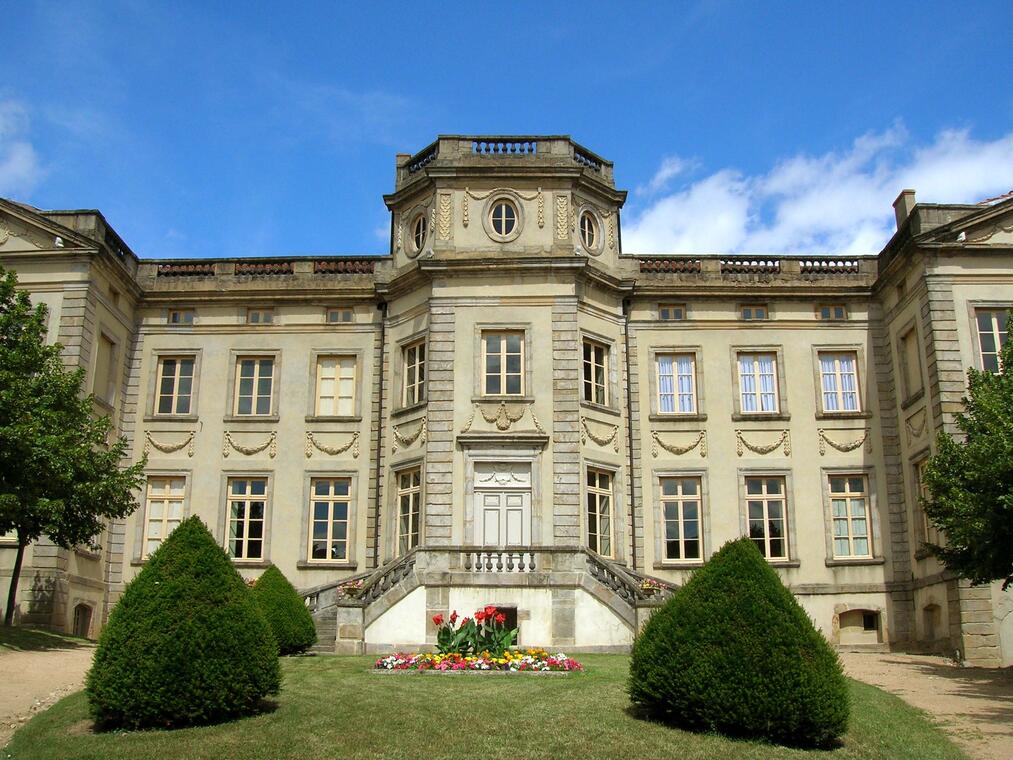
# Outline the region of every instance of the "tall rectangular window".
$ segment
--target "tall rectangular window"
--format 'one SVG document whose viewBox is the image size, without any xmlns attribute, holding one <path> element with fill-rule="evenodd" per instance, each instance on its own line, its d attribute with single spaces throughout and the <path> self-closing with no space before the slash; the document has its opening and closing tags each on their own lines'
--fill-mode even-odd
<svg viewBox="0 0 1013 760">
<path fill-rule="evenodd" d="M 910 398 L 918 393 L 923 389 L 920 354 L 917 343 L 917 330 L 913 327 L 900 337 L 900 364 L 902 389 L 904 393 L 905 399 Z"/>
<path fill-rule="evenodd" d="M 272 411 L 272 404 L 274 369 L 274 358 L 240 357 L 237 361 L 237 375 L 234 414 L 239 415 L 270 415 Z"/>
<path fill-rule="evenodd" d="M 749 536 L 763 555 L 769 559 L 788 559 L 788 550 L 785 481 L 783 477 L 749 477 L 745 479 Z"/>
<path fill-rule="evenodd" d="M 484 332 L 482 336 L 484 377 L 484 395 L 523 395 L 523 332 Z"/>
<path fill-rule="evenodd" d="M 311 480 L 311 507 L 310 560 L 348 560 L 348 538 L 351 480 L 347 478 L 320 478 Z"/>
<path fill-rule="evenodd" d="M 741 413 L 775 413 L 779 411 L 776 358 L 776 354 L 760 353 L 746 353 L 738 355 L 741 408 Z"/>
<path fill-rule="evenodd" d="M 163 415 L 190 415 L 193 386 L 194 370 L 194 357 L 163 357 L 159 359 L 156 414 Z"/>
<path fill-rule="evenodd" d="M 404 382 L 403 405 L 408 406 L 424 401 L 426 397 L 426 345 L 424 340 L 420 340 L 404 347 L 403 352 L 404 374 Z"/>
<path fill-rule="evenodd" d="M 927 456 L 915 464 L 916 496 L 917 503 L 916 507 L 919 518 L 919 528 L 921 532 L 921 540 L 927 543 L 941 546 L 945 545 L 945 536 L 931 521 L 926 513 L 921 500 L 928 499 L 930 495 L 925 480 L 925 471 L 929 460 Z"/>
<path fill-rule="evenodd" d="M 150 556 L 160 545 L 162 541 L 175 529 L 183 519 L 185 484 L 184 477 L 173 477 L 151 476 L 147 479 L 144 536 L 144 557 Z"/>
<path fill-rule="evenodd" d="M 660 480 L 662 513 L 664 522 L 664 559 L 669 560 L 698 560 L 702 557 L 701 536 L 701 482 L 699 478 L 685 478 L 667 477 Z"/>
<path fill-rule="evenodd" d="M 316 414 L 320 416 L 352 416 L 355 412 L 356 357 L 352 356 L 320 356 L 317 360 L 317 395 Z"/>
<path fill-rule="evenodd" d="M 587 468 L 587 514 L 588 548 L 604 556 L 612 556 L 612 473 L 594 468 Z"/>
<path fill-rule="evenodd" d="M 584 401 L 604 405 L 608 404 L 608 384 L 607 380 L 608 358 L 608 347 L 595 341 L 584 339 L 583 344 L 582 381 L 582 397 Z"/>
<path fill-rule="evenodd" d="M 1001 369 L 1001 350 L 1005 345 L 1007 337 L 1007 314 L 1005 310 L 980 309 L 975 312 L 982 369 L 997 375 Z"/>
<path fill-rule="evenodd" d="M 417 467 L 397 473 L 398 523 L 398 554 L 403 555 L 418 545 L 420 532 L 421 474 L 421 468 Z"/>
<path fill-rule="evenodd" d="M 659 354 L 657 358 L 658 400 L 658 409 L 660 413 L 669 413 L 692 414 L 697 412 L 695 366 L 695 358 L 693 354 Z"/>
<path fill-rule="evenodd" d="M 228 482 L 228 513 L 229 517 L 228 536 L 228 550 L 234 559 L 263 559 L 263 545 L 265 534 L 265 519 L 267 503 L 267 480 L 262 478 L 230 478 Z"/>
<path fill-rule="evenodd" d="M 115 386 L 117 381 L 116 362 L 116 344 L 102 332 L 99 337 L 93 383 L 93 393 L 98 399 L 112 405 L 115 395 Z"/>
<path fill-rule="evenodd" d="M 819 357 L 823 406 L 824 412 L 860 412 L 857 369 L 857 356 L 856 352 L 826 353 L 820 352 Z"/>
<path fill-rule="evenodd" d="M 868 486 L 866 477 L 862 475 L 830 475 L 828 480 L 831 508 L 833 539 L 833 553 L 835 558 L 863 558 L 872 556 Z"/>
</svg>

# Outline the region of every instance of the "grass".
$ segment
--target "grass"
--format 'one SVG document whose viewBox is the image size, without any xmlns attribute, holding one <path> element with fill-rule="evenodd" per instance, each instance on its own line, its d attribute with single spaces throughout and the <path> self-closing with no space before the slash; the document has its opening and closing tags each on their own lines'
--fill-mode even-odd
<svg viewBox="0 0 1013 760">
<path fill-rule="evenodd" d="M 92 645 L 92 642 L 85 639 L 36 628 L 0 625 L 0 657 L 9 652 L 16 651 L 44 651 L 58 649 L 73 649 Z"/>
<path fill-rule="evenodd" d="M 868 685 L 852 682 L 853 713 L 850 729 L 840 748 L 827 752 L 809 752 L 686 732 L 636 718 L 624 690 L 629 657 L 619 655 L 583 655 L 587 673 L 562 677 L 404 676 L 369 674 L 370 658 L 299 658 L 283 660 L 284 684 L 275 710 L 228 724 L 172 731 L 92 733 L 84 694 L 72 694 L 19 729 L 7 749 L 5 760 L 64 759 L 139 760 L 170 757 L 267 759 L 320 757 L 367 758 L 532 758 L 681 758 L 775 758 L 816 756 L 834 760 L 858 758 L 911 757 L 927 760 L 964 757 L 924 715 L 895 697 Z"/>
</svg>

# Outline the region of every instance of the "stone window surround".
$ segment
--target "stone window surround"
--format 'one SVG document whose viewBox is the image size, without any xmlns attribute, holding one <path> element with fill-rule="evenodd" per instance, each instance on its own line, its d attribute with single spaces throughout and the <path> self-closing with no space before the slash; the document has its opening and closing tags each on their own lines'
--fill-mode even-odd
<svg viewBox="0 0 1013 760">
<path fill-rule="evenodd" d="M 121 363 L 123 352 L 120 339 L 110 330 L 99 324 L 95 332 L 94 350 L 91 365 L 91 390 L 94 400 L 103 408 L 111 411 L 115 408 L 120 395 L 120 382 L 122 378 Z M 109 375 L 107 381 L 110 387 L 106 389 L 109 393 L 109 399 L 105 393 L 100 394 L 95 386 L 102 341 L 104 337 L 111 345 L 109 361 Z M 119 378 L 114 377 L 119 369 Z"/>
<path fill-rule="evenodd" d="M 790 420 L 787 402 L 787 374 L 784 358 L 783 345 L 732 345 L 730 349 L 732 381 L 733 421 L 770 420 Z M 741 412 L 741 386 L 739 374 L 739 354 L 762 354 L 775 354 L 775 377 L 778 402 L 778 412 Z"/>
<path fill-rule="evenodd" d="M 901 409 L 906 409 L 925 396 L 924 362 L 917 316 L 913 316 L 902 324 L 901 328 L 895 332 L 895 338 L 891 341 L 895 355 L 897 384 L 901 392 Z M 908 368 L 912 372 L 918 374 L 920 387 L 912 393 L 906 386 L 904 368 L 907 360 L 903 350 L 905 337 L 913 333 L 918 367 Z"/>
<path fill-rule="evenodd" d="M 820 468 L 822 503 L 823 507 L 825 546 L 826 550 L 825 563 L 826 567 L 861 565 L 878 565 L 886 563 L 882 545 L 884 541 L 879 516 L 877 486 L 874 466 L 832 466 Z M 872 556 L 859 558 L 835 557 L 833 546 L 833 521 L 829 487 L 829 477 L 837 475 L 863 476 L 866 480 L 867 488 L 867 508 L 869 523 L 869 538 L 872 550 Z"/>
<path fill-rule="evenodd" d="M 531 475 L 531 485 L 530 532 L 532 546 L 542 546 L 542 513 L 543 497 L 541 481 L 543 446 L 538 444 L 509 444 L 505 447 L 500 443 L 490 441 L 485 444 L 470 444 L 463 448 L 465 471 L 464 494 L 464 544 L 469 545 L 477 545 L 475 517 L 475 465 L 481 463 L 514 464 L 529 464 Z"/>
<path fill-rule="evenodd" d="M 228 423 L 243 422 L 277 422 L 279 418 L 279 406 L 282 363 L 282 350 L 278 348 L 231 348 L 229 354 L 228 379 L 226 385 L 228 395 L 226 399 L 224 421 Z M 272 392 L 271 415 L 239 415 L 235 414 L 237 386 L 237 372 L 239 360 L 245 358 L 273 358 Z M 311 387 L 315 390 L 315 377 Z M 315 359 L 312 367 L 315 373 Z"/>
<path fill-rule="evenodd" d="M 842 322 L 850 319 L 850 311 L 847 304 L 842 302 L 820 302 L 815 305 L 814 312 L 816 320 L 824 322 Z M 834 309 L 839 308 L 844 309 L 844 317 L 839 317 L 834 316 Z M 821 313 L 823 308 L 830 309 L 830 316 L 824 318 Z"/>
<path fill-rule="evenodd" d="M 393 402 L 392 415 L 398 415 L 427 406 L 429 395 L 430 362 L 429 355 L 429 327 L 427 326 L 401 339 L 394 341 L 393 366 L 390 391 Z M 420 401 L 410 405 L 404 405 L 405 381 L 406 366 L 405 361 L 405 350 L 412 345 L 422 341 L 426 350 L 426 375 L 424 383 L 424 398 Z"/>
<path fill-rule="evenodd" d="M 587 547 L 588 543 L 587 499 L 588 495 L 587 484 L 587 470 L 594 469 L 609 473 L 612 477 L 612 554 L 608 558 L 621 563 L 626 561 L 626 509 L 625 500 L 626 488 L 622 475 L 623 467 L 607 460 L 584 456 L 581 461 L 580 480 L 580 506 L 581 546 Z"/>
<path fill-rule="evenodd" d="M 648 382 L 650 392 L 649 421 L 707 421 L 705 402 L 705 385 L 703 381 L 704 372 L 702 359 L 703 355 L 703 347 L 698 345 L 651 346 L 648 351 L 650 362 Z M 694 369 L 694 387 L 696 398 L 696 411 L 692 413 L 669 412 L 661 413 L 659 404 L 658 359 L 659 355 L 667 355 L 688 354 L 693 355 Z M 738 389 L 736 384 L 736 394 Z"/>
<path fill-rule="evenodd" d="M 981 353 L 981 346 L 976 314 L 978 310 L 991 311 L 1008 311 L 1013 309 L 1013 301 L 999 301 L 992 299 L 982 299 L 980 300 L 968 300 L 966 305 L 968 314 L 973 357 L 973 366 L 980 371 L 984 370 Z"/>
<path fill-rule="evenodd" d="M 229 531 L 228 489 L 230 479 L 266 479 L 263 546 L 262 555 L 260 559 L 241 559 L 229 558 L 235 567 L 265 568 L 271 565 L 270 556 L 271 541 L 273 535 L 274 471 L 270 469 L 256 468 L 247 470 L 239 469 L 223 469 L 220 473 L 220 490 L 217 525 L 220 532 L 219 545 L 228 551 L 226 542 Z"/>
<path fill-rule="evenodd" d="M 708 479 L 709 471 L 705 468 L 675 469 L 669 468 L 652 469 L 651 478 L 653 493 L 650 505 L 653 511 L 654 541 L 655 558 L 653 566 L 656 570 L 694 568 L 701 566 L 708 557 L 711 550 L 711 535 L 709 515 L 709 488 Z M 662 478 L 696 478 L 700 483 L 700 538 L 701 544 L 700 559 L 692 560 L 683 559 L 673 560 L 665 558 L 665 523 L 661 501 L 661 482 Z"/>
<path fill-rule="evenodd" d="M 909 454 L 905 477 L 910 479 L 905 482 L 905 488 L 910 496 L 905 502 L 910 505 L 913 556 L 917 560 L 922 560 L 932 556 L 923 544 L 929 540 L 927 533 L 928 528 L 923 509 L 920 502 L 921 493 L 919 475 L 919 470 L 932 454 L 930 443 L 926 443 Z"/>
<path fill-rule="evenodd" d="M 601 255 L 604 249 L 606 226 L 599 210 L 592 204 L 585 202 L 579 202 L 576 215 L 577 223 L 577 230 L 575 247 L 577 252 L 596 257 Z M 590 248 L 585 247 L 580 232 L 580 220 L 588 213 L 594 221 L 595 233 L 595 245 Z"/>
<path fill-rule="evenodd" d="M 429 222 L 434 197 L 427 202 L 417 204 L 402 214 L 399 219 L 399 224 L 401 228 L 400 237 L 405 255 L 413 259 L 422 253 L 430 242 L 433 234 L 432 226 Z M 412 238 L 413 224 L 419 216 L 425 217 L 427 222 L 425 239 L 421 248 L 416 248 Z"/>
<path fill-rule="evenodd" d="M 736 474 L 739 497 L 738 504 L 741 536 L 749 537 L 746 483 L 746 479 L 751 477 L 780 478 L 784 481 L 785 506 L 788 537 L 788 559 L 767 559 L 768 563 L 774 567 L 796 568 L 801 564 L 798 558 L 797 539 L 797 527 L 795 513 L 795 503 L 793 483 L 793 471 L 789 468 L 765 467 L 739 467 Z"/>
<path fill-rule="evenodd" d="M 532 345 L 533 325 L 529 322 L 483 322 L 474 324 L 474 354 L 473 403 L 497 403 L 501 401 L 508 403 L 533 403 L 532 387 Z M 485 368 L 483 361 L 483 334 L 489 332 L 519 332 L 523 333 L 522 359 L 523 363 L 522 374 L 522 393 L 515 395 L 506 394 L 484 395 Z"/>
<path fill-rule="evenodd" d="M 147 559 L 144 555 L 146 526 L 147 522 L 147 487 L 149 478 L 161 478 L 182 477 L 184 481 L 183 511 L 182 516 L 184 520 L 190 516 L 191 502 L 192 468 L 171 469 L 165 468 L 152 468 L 143 470 L 144 480 L 141 494 L 142 508 L 137 510 L 134 514 L 140 517 L 134 520 L 134 538 L 131 565 L 138 566 L 146 563 Z"/>
<path fill-rule="evenodd" d="M 689 321 L 691 318 L 689 310 L 689 306 L 687 302 L 671 301 L 659 301 L 657 309 L 657 320 L 660 322 L 678 322 Z M 682 319 L 666 318 L 661 317 L 661 310 L 665 308 L 672 309 L 677 308 L 682 310 Z"/>
<path fill-rule="evenodd" d="M 601 334 L 581 327 L 578 332 L 579 344 L 578 360 L 579 366 L 579 393 L 580 405 L 587 408 L 604 411 L 616 414 L 621 414 L 618 402 L 620 396 L 619 389 L 619 374 L 617 364 L 616 341 Z M 583 393 L 584 376 L 583 345 L 585 340 L 602 345 L 606 350 L 607 377 L 606 382 L 606 395 L 607 403 L 603 405 L 585 400 Z"/>
<path fill-rule="evenodd" d="M 165 325 L 174 329 L 191 327 L 197 323 L 198 318 L 196 309 L 192 306 L 172 306 L 165 309 Z M 191 312 L 191 321 L 187 322 L 170 322 L 172 312 L 184 313 Z"/>
<path fill-rule="evenodd" d="M 307 413 L 305 418 L 306 422 L 334 421 L 361 422 L 361 415 L 363 395 L 363 369 L 364 353 L 362 349 L 350 348 L 336 348 L 315 348 L 310 351 L 309 361 L 307 372 L 309 392 L 307 402 Z M 354 398 L 354 413 L 350 415 L 317 415 L 316 410 L 318 394 L 317 382 L 318 378 L 318 363 L 319 359 L 331 356 L 354 357 L 355 363 Z M 279 380 L 276 375 L 275 384 Z"/>
<path fill-rule="evenodd" d="M 272 305 L 263 306 L 257 305 L 247 305 L 242 313 L 242 323 L 249 326 L 260 327 L 269 327 L 278 324 L 277 318 L 278 314 L 276 308 Z M 271 318 L 270 321 L 250 322 L 250 316 L 254 313 L 270 314 Z"/>
<path fill-rule="evenodd" d="M 482 221 L 484 229 L 491 240 L 497 243 L 509 243 L 517 239 L 523 230 L 525 219 L 525 215 L 522 198 L 515 192 L 508 189 L 497 189 L 485 201 L 482 211 Z M 515 222 L 513 230 L 508 235 L 500 235 L 496 233 L 492 225 L 492 212 L 496 205 L 503 201 L 508 201 L 514 207 L 515 215 Z"/>
<path fill-rule="evenodd" d="M 199 421 L 198 403 L 199 397 L 200 374 L 203 348 L 157 348 L 152 351 L 152 365 L 149 369 L 145 401 L 145 422 L 169 420 L 178 421 L 195 422 Z M 192 358 L 194 362 L 191 396 L 190 413 L 185 415 L 175 414 L 158 414 L 156 408 L 160 379 L 160 371 L 162 360 L 167 358 Z"/>
<path fill-rule="evenodd" d="M 868 394 L 867 372 L 863 371 L 867 361 L 864 344 L 858 343 L 848 344 L 812 344 L 814 389 L 816 397 L 816 419 L 863 419 L 872 417 L 872 413 L 868 410 L 872 408 Z M 822 380 L 820 362 L 820 353 L 836 354 L 849 353 L 855 354 L 856 366 L 856 380 L 858 392 L 859 411 L 826 411 L 823 406 Z"/>
<path fill-rule="evenodd" d="M 736 303 L 736 320 L 744 322 L 758 322 L 762 323 L 774 320 L 775 314 L 769 301 L 751 301 L 747 300 Z M 752 308 L 750 309 L 763 308 L 766 316 L 761 319 L 754 316 L 749 319 L 743 317 L 743 308 Z"/>
<path fill-rule="evenodd" d="M 425 546 L 426 498 L 426 461 L 424 455 L 420 453 L 415 456 L 390 464 L 385 480 L 386 492 L 391 495 L 386 499 L 385 520 L 381 520 L 380 531 L 384 534 L 383 545 L 384 558 L 381 565 L 398 556 L 399 503 L 399 489 L 398 484 L 399 476 L 407 470 L 420 469 L 419 530 L 418 546 Z M 383 525 L 390 526 L 384 529 Z"/>
<path fill-rule="evenodd" d="M 357 569 L 356 553 L 358 548 L 356 543 L 360 496 L 359 471 L 355 469 L 314 469 L 303 471 L 303 495 L 300 525 L 301 547 L 296 565 L 298 569 L 332 569 L 353 570 Z M 349 510 L 347 524 L 347 558 L 343 560 L 315 560 L 310 558 L 309 553 L 311 523 L 310 516 L 312 509 L 312 480 L 317 479 L 341 479 L 350 479 Z"/>
</svg>

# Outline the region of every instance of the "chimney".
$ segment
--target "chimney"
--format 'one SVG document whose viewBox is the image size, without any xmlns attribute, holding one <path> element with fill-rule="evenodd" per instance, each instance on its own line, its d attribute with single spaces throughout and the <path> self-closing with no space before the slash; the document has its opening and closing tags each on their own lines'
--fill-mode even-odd
<svg viewBox="0 0 1013 760">
<path fill-rule="evenodd" d="M 893 203 L 895 214 L 897 230 L 899 230 L 911 213 L 916 203 L 915 196 L 915 190 L 911 189 L 903 189 Z"/>
</svg>

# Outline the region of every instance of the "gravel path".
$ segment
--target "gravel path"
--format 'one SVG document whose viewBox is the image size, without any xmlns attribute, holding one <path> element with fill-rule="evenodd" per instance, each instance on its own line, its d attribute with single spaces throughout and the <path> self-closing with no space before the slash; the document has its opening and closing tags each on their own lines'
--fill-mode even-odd
<svg viewBox="0 0 1013 760">
<path fill-rule="evenodd" d="M 47 708 L 64 696 L 82 688 L 84 676 L 90 667 L 94 650 L 94 646 L 78 646 L 74 648 L 40 651 L 0 651 L 0 748 L 5 746 L 16 729 L 36 713 Z"/>
<path fill-rule="evenodd" d="M 842 653 L 841 657 L 847 674 L 853 678 L 879 687 L 900 697 L 910 704 L 925 711 L 969 756 L 983 760 L 1010 760 L 1013 756 L 1013 668 L 998 669 L 960 668 L 944 657 L 902 654 Z"/>
</svg>

